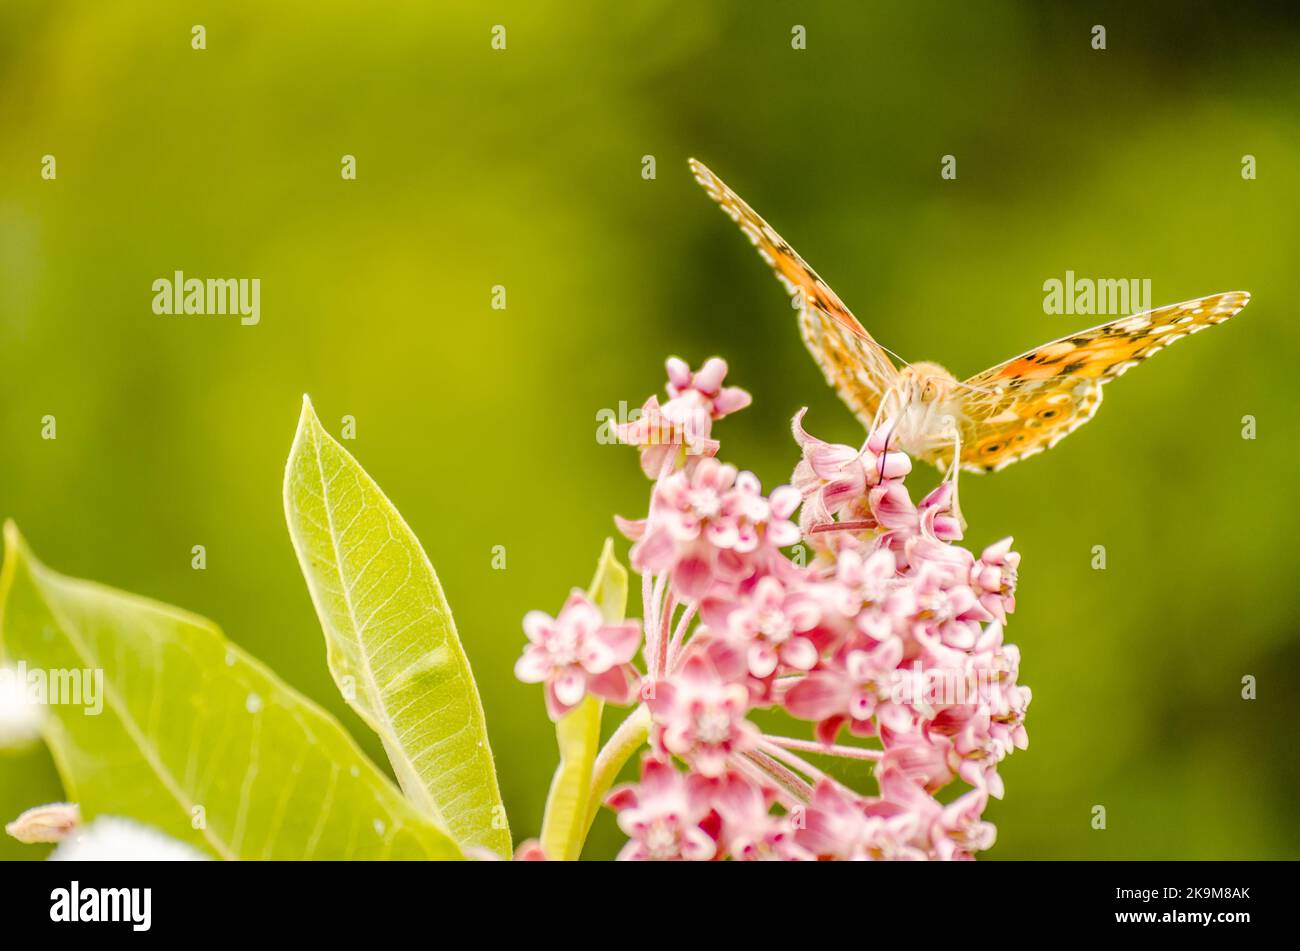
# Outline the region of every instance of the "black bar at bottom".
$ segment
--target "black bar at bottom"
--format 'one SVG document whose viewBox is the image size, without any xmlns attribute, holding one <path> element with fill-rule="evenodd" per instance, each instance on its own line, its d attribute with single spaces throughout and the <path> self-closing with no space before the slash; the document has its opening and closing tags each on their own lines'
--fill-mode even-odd
<svg viewBox="0 0 1300 951">
<path fill-rule="evenodd" d="M 1197 934 L 1229 942 L 1258 928 L 1275 931 L 1290 919 L 1283 905 L 1296 869 L 1291 863 L 1202 862 L 906 863 L 765 865 L 762 869 L 716 863 L 678 866 L 589 863 L 64 863 L 11 863 L 0 869 L 0 934 L 11 939 L 29 933 L 140 938 L 292 936 L 296 939 L 371 940 L 403 933 L 430 938 L 431 945 L 470 943 L 477 928 L 490 943 L 514 928 L 550 940 L 573 934 L 586 946 L 624 942 L 649 928 L 678 939 L 707 921 L 702 937 L 742 940 L 800 934 L 876 936 L 897 933 L 943 940 L 1005 941 L 1023 927 L 1022 936 L 1128 934 L 1182 940 Z"/>
</svg>

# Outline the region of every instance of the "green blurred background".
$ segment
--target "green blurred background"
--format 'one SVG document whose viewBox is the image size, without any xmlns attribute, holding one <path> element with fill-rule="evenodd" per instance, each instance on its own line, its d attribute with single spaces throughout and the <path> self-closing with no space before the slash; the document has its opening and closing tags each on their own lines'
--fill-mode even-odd
<svg viewBox="0 0 1300 951">
<path fill-rule="evenodd" d="M 647 489 L 632 452 L 596 443 L 596 412 L 660 388 L 663 357 L 724 355 L 756 405 L 720 426 L 726 457 L 777 485 L 797 460 L 787 421 L 804 404 L 814 433 L 854 443 L 863 435 L 803 351 L 786 298 L 741 236 L 689 178 L 685 158 L 702 157 L 794 243 L 886 346 L 966 375 L 1096 320 L 1043 314 L 1043 281 L 1065 275 L 1151 278 L 1155 305 L 1236 288 L 1255 294 L 1244 315 L 1110 386 L 1099 418 L 1048 454 L 961 486 L 973 549 L 1011 533 L 1024 557 L 1018 610 L 1007 633 L 1023 650 L 1031 746 L 1004 764 L 1008 798 L 989 809 L 1000 835 L 990 858 L 1293 858 L 1300 856 L 1295 711 L 1300 652 L 1295 553 L 1300 272 L 1300 17 L 1241 4 L 1079 4 L 1057 11 L 1037 3 L 276 3 L 5 2 L 0 8 L 0 504 L 50 566 L 197 610 L 341 718 L 380 762 L 383 751 L 339 699 L 325 668 L 323 641 L 284 528 L 279 484 L 304 391 L 334 433 L 345 413 L 358 419 L 353 451 L 409 519 L 439 570 L 478 678 L 516 841 L 536 834 L 555 751 L 540 692 L 512 678 L 526 609 L 556 610 L 571 586 L 587 582 L 613 513 L 642 513 Z M 154 316 L 150 283 L 179 269 L 191 276 L 261 278 L 262 322 Z M 0 820 L 61 794 L 50 758 L 43 751 L 0 761 Z M 612 856 L 620 836 L 604 815 L 586 854 Z M 41 856 L 0 837 L 0 858 Z M 340 179 L 341 155 L 357 156 L 358 181 Z M 958 180 L 940 180 L 941 155 L 957 156 Z M 190 49 L 191 24 L 207 26 L 207 50 Z M 192 545 L 207 546 L 208 570 L 190 569 Z M 42 155 L 57 156 L 57 181 L 39 177 Z M 490 49 L 492 25 L 507 26 L 507 50 Z M 1091 25 L 1107 26 L 1107 50 L 1091 49 Z M 1258 677 L 1258 700 L 1240 699 L 1244 675 Z M 39 438 L 44 415 L 57 416 L 57 441 Z M 807 27 L 807 50 L 791 49 L 792 25 Z M 494 284 L 507 287 L 507 310 L 489 307 Z M 1240 176 L 1245 153 L 1258 158 L 1258 180 Z M 492 546 L 506 546 L 507 570 L 491 570 Z M 1108 570 L 1091 569 L 1093 545 L 1106 546 Z M 1095 804 L 1109 813 L 1105 832 L 1089 826 Z M 1257 418 L 1258 439 L 1241 438 L 1242 416 Z M 657 179 L 642 179 L 642 156 L 656 157 Z"/>
</svg>

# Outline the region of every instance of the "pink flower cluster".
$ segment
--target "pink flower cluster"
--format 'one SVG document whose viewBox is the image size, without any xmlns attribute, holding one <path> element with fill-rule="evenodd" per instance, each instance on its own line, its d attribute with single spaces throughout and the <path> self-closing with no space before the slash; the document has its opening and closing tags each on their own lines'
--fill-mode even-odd
<svg viewBox="0 0 1300 951">
<path fill-rule="evenodd" d="M 721 385 L 727 365 L 716 357 L 695 374 L 681 361 L 669 360 L 669 403 L 646 402 L 641 419 L 620 429 L 620 439 L 641 449 L 643 468 L 655 481 L 646 518 L 618 523 L 632 543 L 630 561 L 641 577 L 644 621 L 607 626 L 586 596 L 576 592 L 555 621 L 534 611 L 525 624 L 531 642 L 516 670 L 523 680 L 545 683 L 548 708 L 556 718 L 589 693 L 620 704 L 642 699 L 653 722 L 639 782 L 615 790 L 607 800 L 629 840 L 621 859 L 967 859 L 993 844 L 994 827 L 981 818 L 989 799 L 1004 795 L 998 766 L 1014 749 L 1027 747 L 1024 718 L 1031 691 L 1017 683 L 1019 651 L 1003 641 L 1003 627 L 1013 610 L 1018 558 L 1009 538 L 988 546 L 978 558 L 958 544 L 964 530 L 947 481 L 914 504 L 905 485 L 911 460 L 887 446 L 888 421 L 871 433 L 862 449 L 822 442 L 802 429 L 803 412 L 793 422 L 802 457 L 789 484 L 765 495 L 756 476 L 719 461 L 711 423 L 750 403 L 748 393 Z M 821 755 L 853 761 L 875 779 L 875 792 L 856 792 L 814 764 Z M 779 722 L 780 713 L 812 724 L 811 739 L 774 735 L 757 724 Z M 956 780 L 970 788 L 942 803 L 935 795 Z M 639 647 L 646 669 L 638 692 L 632 661 Z"/>
<path fill-rule="evenodd" d="M 642 406 L 639 418 L 617 428 L 619 441 L 640 448 L 642 469 L 649 478 L 655 479 L 667 465 L 679 461 L 684 454 L 699 456 L 716 454 L 720 444 L 711 437 L 712 422 L 746 407 L 753 401 L 749 393 L 737 387 L 722 387 L 727 369 L 726 362 L 719 358 L 711 358 L 696 372 L 692 372 L 687 364 L 678 358 L 670 358 L 667 362 L 669 400 L 661 405 L 653 394 Z"/>
</svg>

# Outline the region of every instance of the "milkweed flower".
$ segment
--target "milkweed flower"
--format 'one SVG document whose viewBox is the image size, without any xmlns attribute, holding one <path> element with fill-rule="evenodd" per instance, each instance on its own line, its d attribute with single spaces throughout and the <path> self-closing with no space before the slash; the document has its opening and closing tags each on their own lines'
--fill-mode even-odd
<svg viewBox="0 0 1300 951">
<path fill-rule="evenodd" d="M 19 668 L 0 666 L 0 750 L 23 750 L 39 739 L 47 710 L 36 698 Z"/>
<path fill-rule="evenodd" d="M 1015 606 L 1014 594 L 1020 557 L 1019 553 L 1010 550 L 1011 542 L 1008 538 L 987 547 L 972 567 L 970 581 L 971 587 L 976 591 L 983 606 L 1000 621 L 1005 621 L 1007 614 L 1014 612 Z"/>
<path fill-rule="evenodd" d="M 582 592 L 573 592 L 555 619 L 541 611 L 530 612 L 524 619 L 524 629 L 530 642 L 514 667 L 516 675 L 524 683 L 544 683 L 547 710 L 556 721 L 589 694 L 617 703 L 628 703 L 638 676 L 630 663 L 640 644 L 640 625 L 635 622 L 606 624 L 597 606 Z"/>
<path fill-rule="evenodd" d="M 673 357 L 665 362 L 668 376 L 667 391 L 670 396 L 670 406 L 679 403 L 699 407 L 707 411 L 712 420 L 718 420 L 747 407 L 752 401 L 751 394 L 739 387 L 724 387 L 722 383 L 728 371 L 727 363 L 719 357 L 709 358 L 698 371 L 692 371 L 687 363 L 679 358 Z"/>
<path fill-rule="evenodd" d="M 771 575 L 765 575 L 746 591 L 737 595 L 706 599 L 701 608 L 702 621 L 743 653 L 750 675 L 759 680 L 770 677 L 781 664 L 797 669 L 810 670 L 815 666 L 819 656 L 816 644 L 807 635 L 817 627 L 821 614 L 819 602 L 813 594 Z"/>
<path fill-rule="evenodd" d="M 647 669 L 639 694 L 649 743 L 639 781 L 617 788 L 606 800 L 628 838 L 622 859 L 754 860 L 969 859 L 993 844 L 997 831 L 982 817 L 989 800 L 1006 794 L 998 767 L 1009 754 L 1028 746 L 1025 717 L 1032 693 L 1018 682 L 1021 653 L 1003 637 L 1015 600 L 1020 558 L 1008 537 L 985 547 L 978 558 L 960 544 L 965 526 L 954 510 L 955 486 L 944 480 L 915 503 L 907 485 L 912 460 L 890 446 L 891 422 L 881 423 L 859 448 L 822 441 L 804 429 L 806 410 L 796 414 L 791 427 L 800 456 L 789 483 L 765 494 L 757 477 L 720 459 L 711 424 L 750 403 L 748 392 L 723 385 L 727 365 L 715 357 L 694 372 L 682 360 L 669 360 L 666 404 L 650 397 L 640 420 L 620 430 L 620 441 L 640 448 L 642 468 L 653 483 L 645 517 L 615 520 L 631 544 L 630 563 L 641 576 L 643 624 L 603 626 L 593 604 L 577 595 L 557 619 L 530 614 L 530 644 L 516 669 L 522 680 L 547 683 L 547 707 L 555 717 L 587 693 L 632 704 L 632 657 L 639 646 Z M 875 789 L 852 790 L 818 766 L 820 756 L 859 760 L 874 779 Z M 771 735 L 759 728 L 752 714 L 776 708 L 808 726 L 808 738 Z M 954 782 L 969 788 L 938 800 Z"/>
<path fill-rule="evenodd" d="M 687 775 L 656 759 L 648 758 L 643 762 L 641 782 L 623 786 L 613 791 L 606 802 L 618 812 L 618 825 L 630 839 L 618 856 L 620 860 L 673 860 L 706 861 L 715 857 L 717 849 L 714 837 L 701 826 L 714 814 L 709 803 L 708 786 L 700 777 Z"/>
<path fill-rule="evenodd" d="M 860 797 L 830 781 L 822 781 L 815 789 L 797 837 L 798 844 L 818 858 L 837 860 L 922 860 L 929 857 L 926 850 L 916 844 L 921 820 L 917 813 L 888 804 L 883 800 L 873 801 Z"/>
<path fill-rule="evenodd" d="M 547 861 L 548 859 L 544 851 L 539 842 L 535 839 L 530 839 L 521 844 L 514 855 L 514 861 Z M 493 858 L 497 858 L 496 853 L 489 853 Z"/>
<path fill-rule="evenodd" d="M 713 812 L 718 818 L 718 840 L 721 852 L 738 861 L 768 861 L 772 860 L 801 861 L 813 860 L 815 856 L 799 844 L 796 821 L 793 815 L 777 815 L 772 812 L 776 793 L 771 789 L 755 784 L 736 772 L 729 772 L 709 788 Z"/>
<path fill-rule="evenodd" d="M 903 651 L 902 642 L 896 638 L 891 638 L 870 649 L 847 650 L 840 663 L 830 662 L 795 682 L 784 695 L 785 709 L 796 717 L 817 722 L 816 736 L 825 743 L 833 744 L 842 725 L 847 725 L 854 734 L 874 735 L 880 721 L 890 722 L 889 704 L 893 695 Z M 910 723 L 910 712 L 899 710 L 903 723 Z"/>
<path fill-rule="evenodd" d="M 615 436 L 620 443 L 637 447 L 641 452 L 640 459 L 643 471 L 650 478 L 654 478 L 666 465 L 680 456 L 701 457 L 715 455 L 721 444 L 710 436 L 712 419 L 708 412 L 684 412 L 685 407 L 680 406 L 673 408 L 671 417 L 661 406 L 656 396 L 651 396 L 642 406 L 636 419 L 615 426 Z"/>
<path fill-rule="evenodd" d="M 131 820 L 114 816 L 101 816 L 63 840 L 48 858 L 52 861 L 206 861 L 210 858 L 191 846 L 172 837 L 153 827 Z"/>
<path fill-rule="evenodd" d="M 724 773 L 731 757 L 755 748 L 760 734 L 756 726 L 745 718 L 749 708 L 749 691 L 739 683 L 726 681 L 703 652 L 692 652 L 680 670 L 656 685 L 647 702 L 656 725 L 656 742 L 664 753 L 678 756 L 702 776 L 716 778 Z"/>
<path fill-rule="evenodd" d="M 709 359 L 698 372 L 693 372 L 685 361 L 673 356 L 667 362 L 669 400 L 661 405 L 657 396 L 650 396 L 642 406 L 638 418 L 615 427 L 617 441 L 640 448 L 642 469 L 649 478 L 656 478 L 666 465 L 676 460 L 712 456 L 718 451 L 719 443 L 711 435 L 713 422 L 748 406 L 752 399 L 749 393 L 738 387 L 722 387 L 727 370 L 726 362 L 718 358 Z"/>
<path fill-rule="evenodd" d="M 789 519 L 799 504 L 799 494 L 789 486 L 778 488 L 769 498 L 762 495 L 760 483 L 754 475 L 707 457 L 692 460 L 686 467 L 659 480 L 652 494 L 650 514 L 643 520 L 619 522 L 621 529 L 635 541 L 630 556 L 633 567 L 646 575 L 668 574 L 677 597 L 692 599 L 703 597 L 718 582 L 736 582 L 752 575 L 757 566 L 772 556 L 773 550 L 799 542 L 799 528 Z"/>
</svg>

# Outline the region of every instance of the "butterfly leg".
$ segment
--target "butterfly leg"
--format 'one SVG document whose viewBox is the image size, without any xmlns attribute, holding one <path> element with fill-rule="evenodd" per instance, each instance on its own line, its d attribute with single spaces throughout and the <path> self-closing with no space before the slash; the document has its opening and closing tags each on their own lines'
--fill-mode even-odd
<svg viewBox="0 0 1300 951">
<path fill-rule="evenodd" d="M 959 483 L 961 451 L 961 430 L 952 416 L 945 416 L 943 420 L 944 426 L 950 430 L 952 441 L 952 460 L 944 476 L 944 481 L 950 481 L 952 488 L 951 507 L 953 515 L 957 520 L 963 533 L 968 525 L 962 514 L 959 501 Z"/>
<path fill-rule="evenodd" d="M 869 432 L 867 445 L 871 443 L 872 436 L 883 426 L 888 427 L 884 440 L 883 447 L 878 455 L 879 467 L 877 475 L 879 481 L 884 481 L 884 475 L 887 452 L 898 428 L 899 415 L 890 413 L 899 399 L 897 392 L 891 388 L 884 393 L 874 416 Z"/>
</svg>

